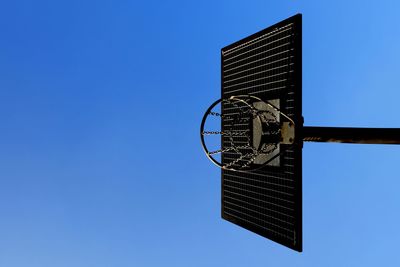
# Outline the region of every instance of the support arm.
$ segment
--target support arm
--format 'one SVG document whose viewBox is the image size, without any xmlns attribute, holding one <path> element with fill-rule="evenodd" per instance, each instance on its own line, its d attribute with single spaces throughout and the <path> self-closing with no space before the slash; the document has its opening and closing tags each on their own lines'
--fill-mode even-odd
<svg viewBox="0 0 400 267">
<path fill-rule="evenodd" d="M 304 126 L 302 130 L 303 141 L 314 142 L 330 142 L 347 143 L 370 144 L 400 144 L 400 128 L 357 128 L 335 127 L 316 127 Z"/>
</svg>

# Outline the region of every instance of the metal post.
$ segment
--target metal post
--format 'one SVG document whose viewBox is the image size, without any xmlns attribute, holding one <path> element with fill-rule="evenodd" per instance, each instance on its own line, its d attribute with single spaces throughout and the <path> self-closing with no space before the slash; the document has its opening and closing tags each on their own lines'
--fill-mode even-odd
<svg viewBox="0 0 400 267">
<path fill-rule="evenodd" d="M 357 128 L 335 127 L 314 127 L 304 126 L 302 130 L 303 141 L 312 142 L 330 142 L 347 143 L 370 144 L 400 144 L 400 128 Z"/>
</svg>

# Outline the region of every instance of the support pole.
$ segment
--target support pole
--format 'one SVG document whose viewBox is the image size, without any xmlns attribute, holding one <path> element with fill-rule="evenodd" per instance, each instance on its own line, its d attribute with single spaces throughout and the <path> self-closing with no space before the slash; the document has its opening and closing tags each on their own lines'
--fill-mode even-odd
<svg viewBox="0 0 400 267">
<path fill-rule="evenodd" d="M 303 134 L 303 141 L 312 142 L 328 142 L 347 143 L 370 144 L 400 144 L 400 128 L 357 128 L 335 127 L 316 127 L 304 126 L 302 136 Z"/>
</svg>

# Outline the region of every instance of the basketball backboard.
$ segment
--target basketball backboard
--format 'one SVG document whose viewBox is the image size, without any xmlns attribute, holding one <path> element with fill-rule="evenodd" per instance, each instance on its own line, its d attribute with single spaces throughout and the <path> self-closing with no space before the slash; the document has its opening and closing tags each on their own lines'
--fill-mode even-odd
<svg viewBox="0 0 400 267">
<path fill-rule="evenodd" d="M 302 150 L 301 146 L 302 140 L 294 138 L 293 143 L 279 144 L 272 153 L 258 155 L 251 164 L 262 166 L 256 171 L 241 171 L 226 169 L 222 169 L 221 173 L 222 187 L 221 212 L 223 218 L 240 226 L 298 251 L 302 251 Z M 266 101 L 294 120 L 295 132 L 301 130 L 302 122 L 302 84 L 301 80 L 302 64 L 301 44 L 302 40 L 302 19 L 300 13 L 239 41 L 225 47 L 221 50 L 221 99 L 228 99 L 233 96 L 246 95 L 259 97 L 262 101 L 251 101 L 252 105 L 258 110 L 267 110 Z M 222 114 L 228 116 L 240 112 L 237 105 L 224 101 L 221 106 Z M 239 153 L 229 152 L 222 153 L 222 163 L 237 159 Z M 255 135 L 258 125 L 252 122 L 253 145 L 260 142 Z M 222 135 L 222 151 L 230 144 L 229 137 Z M 229 120 L 222 118 L 222 132 L 226 127 Z M 264 162 L 268 161 L 271 157 L 275 158 L 262 167 Z M 276 113 L 278 122 L 284 119 Z M 249 126 L 245 124 L 241 130 L 246 130 Z M 237 142 L 244 138 L 237 135 Z"/>
</svg>

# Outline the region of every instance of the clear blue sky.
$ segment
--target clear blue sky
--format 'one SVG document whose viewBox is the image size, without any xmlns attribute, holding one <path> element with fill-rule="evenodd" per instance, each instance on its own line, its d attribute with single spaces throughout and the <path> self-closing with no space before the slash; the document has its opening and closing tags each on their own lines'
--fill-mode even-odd
<svg viewBox="0 0 400 267">
<path fill-rule="evenodd" d="M 220 94 L 220 48 L 299 12 L 303 13 L 303 101 L 306 126 L 339 126 L 399 127 L 400 28 L 399 23 L 400 5 L 398 1 L 133 1 L 2 1 L 0 14 L 0 267 L 172 266 L 399 266 L 400 212 L 400 146 L 309 144 L 304 145 L 304 252 L 299 254 L 220 219 L 220 172 L 203 155 L 198 136 L 200 120 L 205 109 Z"/>
</svg>

